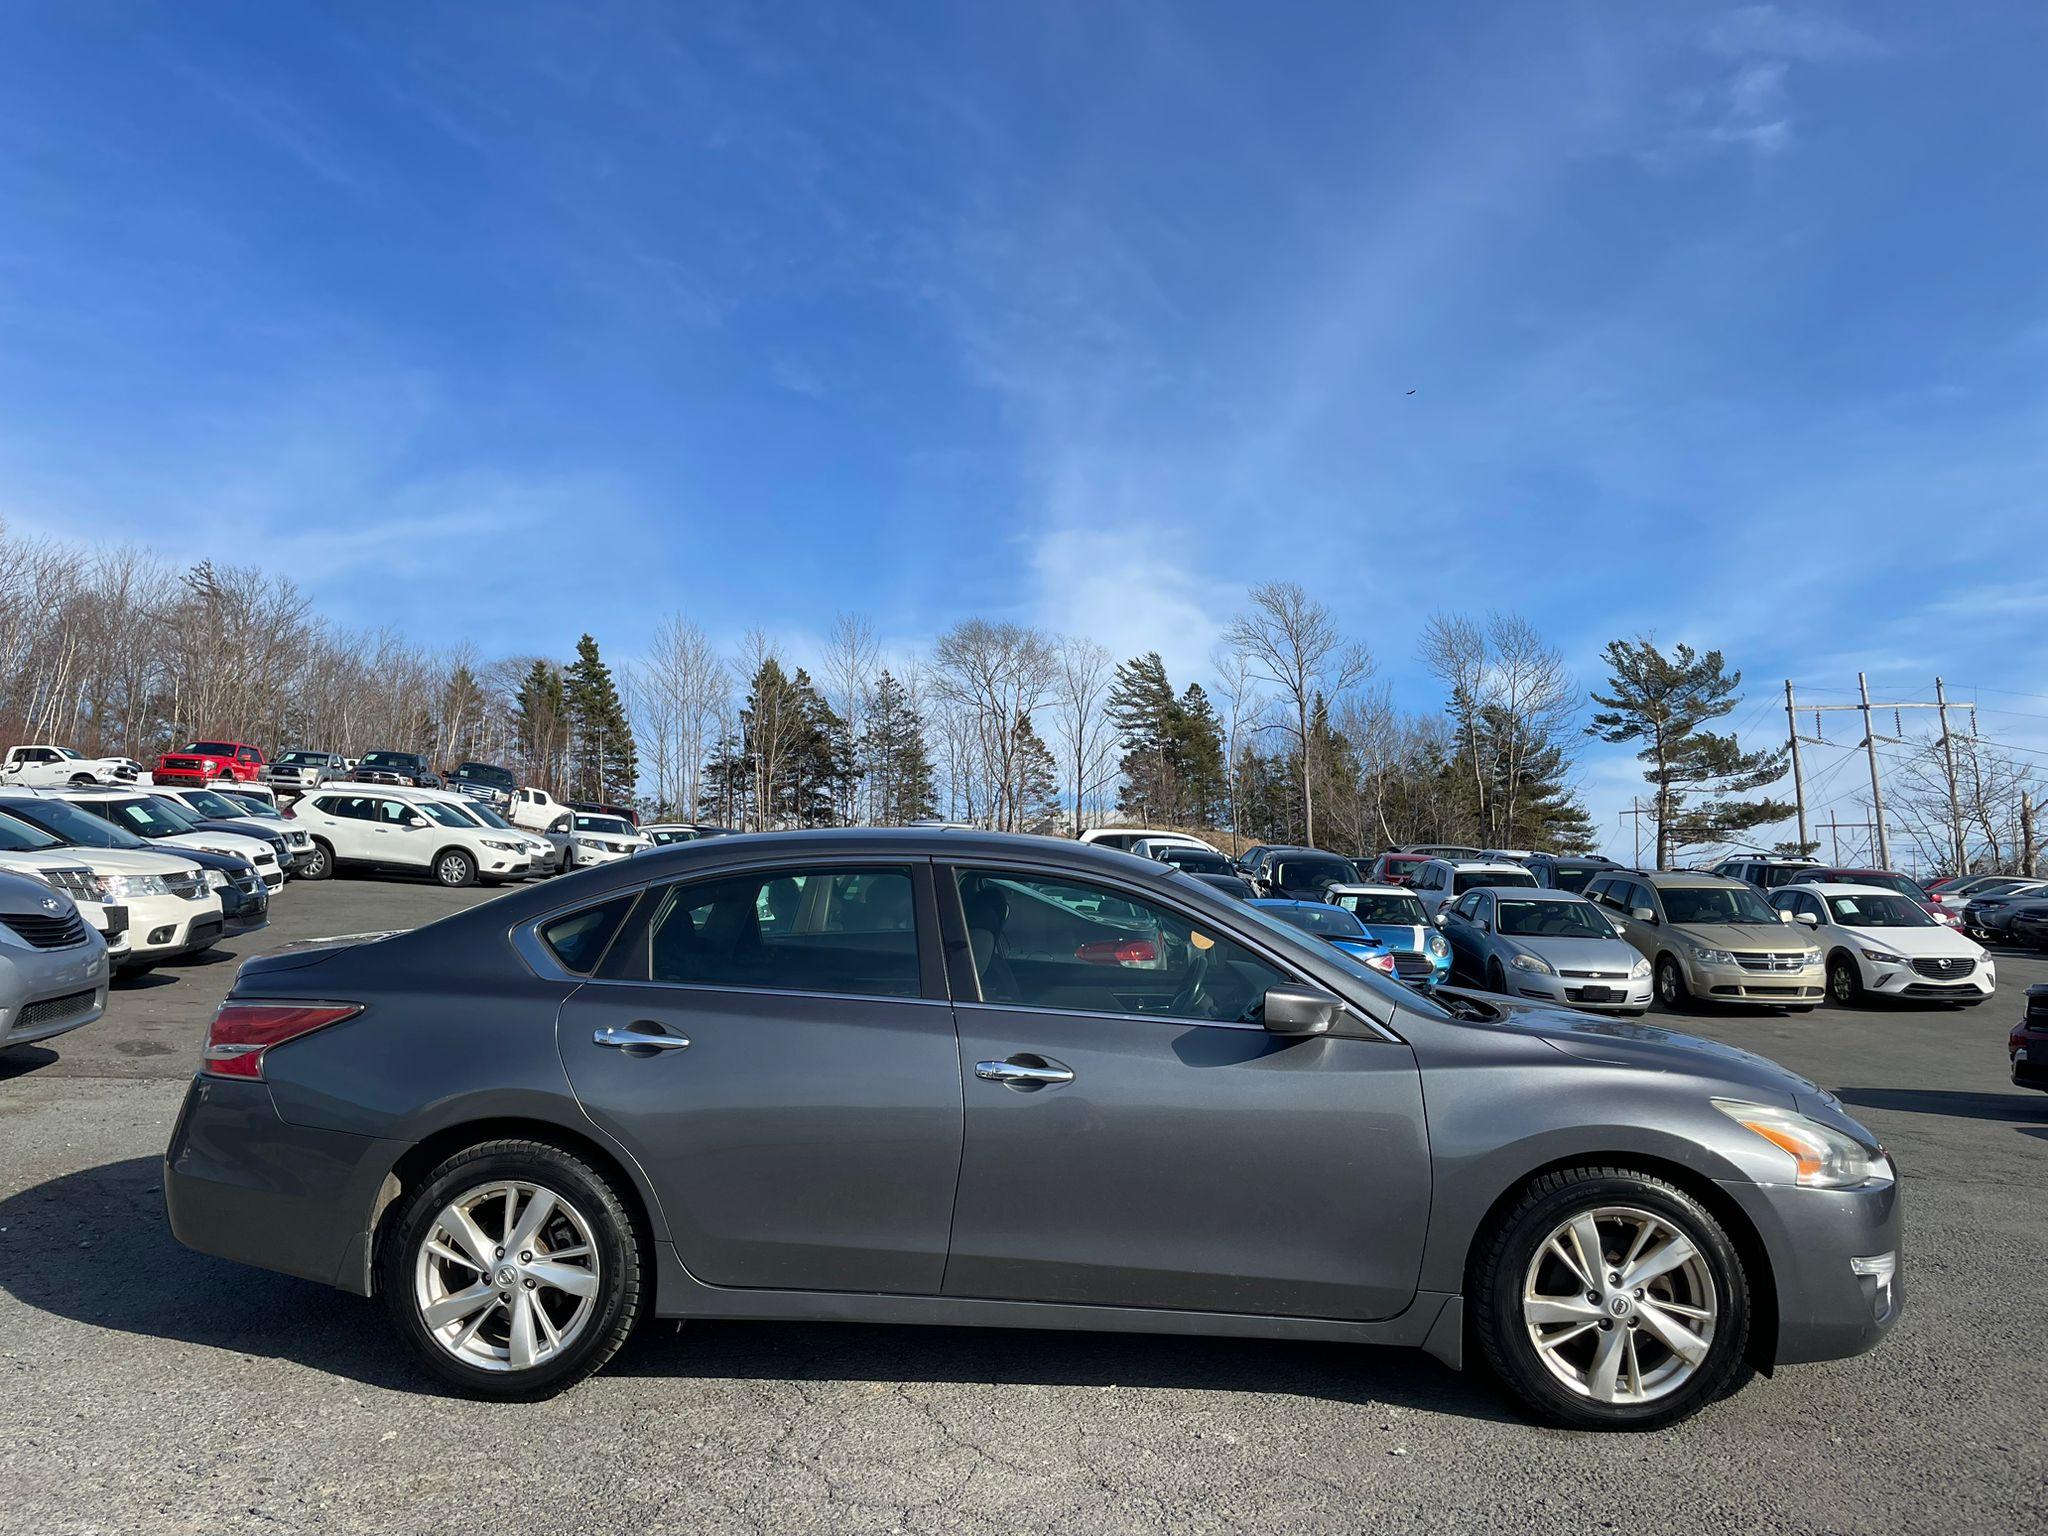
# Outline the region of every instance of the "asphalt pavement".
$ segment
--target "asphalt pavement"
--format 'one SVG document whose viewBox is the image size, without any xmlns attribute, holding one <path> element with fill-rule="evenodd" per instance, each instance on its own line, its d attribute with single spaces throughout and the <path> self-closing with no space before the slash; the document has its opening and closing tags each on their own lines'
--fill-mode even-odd
<svg viewBox="0 0 2048 1536">
<path fill-rule="evenodd" d="M 1514 1413 L 1477 1373 L 1460 1375 L 1419 1354 L 1319 1344 L 822 1325 L 654 1324 L 602 1374 L 545 1404 L 490 1406 L 443 1395 L 408 1365 L 377 1304 L 184 1251 L 163 1222 L 158 1163 L 210 1014 L 243 957 L 291 940 L 421 923 L 491 893 L 347 878 L 280 892 L 269 929 L 119 989 L 105 1019 L 56 1041 L 0 1056 L 0 1532 L 569 1531 L 1487 1531 L 2000 1532 L 2048 1529 L 2048 1374 L 2040 1341 L 2048 1262 L 2048 1096 L 2010 1087 L 2002 1044 L 2028 982 L 2048 979 L 2042 958 L 2000 955 L 2000 997 L 1975 1011 L 1822 1009 L 1805 1017 L 1717 1013 L 1664 1021 L 1762 1052 L 1834 1089 L 1896 1154 L 1907 1198 L 1906 1313 L 1890 1339 L 1860 1360 L 1780 1371 L 1670 1431 L 1605 1437 L 1536 1428 Z"/>
</svg>

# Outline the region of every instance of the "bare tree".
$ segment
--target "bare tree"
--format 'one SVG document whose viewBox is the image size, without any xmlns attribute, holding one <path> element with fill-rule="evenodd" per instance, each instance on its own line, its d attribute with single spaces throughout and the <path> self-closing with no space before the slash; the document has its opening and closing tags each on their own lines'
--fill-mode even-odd
<svg viewBox="0 0 2048 1536">
<path fill-rule="evenodd" d="M 1042 706 L 1052 689 L 1058 669 L 1057 650 L 1042 632 L 1012 623 L 972 619 L 956 625 L 941 636 L 934 647 L 930 682 L 933 694 L 965 719 L 959 722 L 965 738 L 960 763 L 970 781 L 969 799 L 981 808 L 973 818 L 999 830 L 1019 830 L 1024 819 L 1017 773 L 1018 723 Z"/>
<path fill-rule="evenodd" d="M 1116 777 L 1116 738 L 1105 709 L 1114 673 L 1114 660 L 1107 648 L 1089 638 L 1063 637 L 1057 642 L 1057 671 L 1052 687 L 1055 734 L 1062 747 L 1073 819 L 1073 834 L 1078 838 L 1086 826 L 1086 804 Z"/>
<path fill-rule="evenodd" d="M 1311 717 L 1319 700 L 1334 709 L 1348 692 L 1371 676 L 1374 664 L 1363 647 L 1344 640 L 1329 609 L 1293 582 L 1266 582 L 1249 590 L 1250 608 L 1233 619 L 1223 636 L 1226 644 L 1245 658 L 1250 674 L 1276 685 L 1292 715 L 1282 726 L 1293 736 L 1299 755 L 1306 841 L 1315 843 L 1314 766 L 1311 760 Z"/>
<path fill-rule="evenodd" d="M 842 720 L 847 739 L 857 750 L 864 733 L 867 708 L 880 662 L 880 648 L 871 622 L 863 616 L 843 612 L 837 615 L 827 639 L 822 669 L 827 686 L 829 703 Z M 850 826 L 868 818 L 861 814 L 862 785 L 865 778 L 856 757 L 855 770 L 839 789 L 839 820 Z"/>
</svg>

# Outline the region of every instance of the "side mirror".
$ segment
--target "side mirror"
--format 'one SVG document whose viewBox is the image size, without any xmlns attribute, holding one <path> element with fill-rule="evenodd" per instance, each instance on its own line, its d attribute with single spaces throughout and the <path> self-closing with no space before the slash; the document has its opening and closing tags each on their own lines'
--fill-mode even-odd
<svg viewBox="0 0 2048 1536">
<path fill-rule="evenodd" d="M 1431 919 L 1432 925 L 1439 929 L 1445 928 L 1446 923 L 1446 914 L 1440 909 Z"/>
<path fill-rule="evenodd" d="M 416 815 L 408 815 L 404 820 L 403 825 L 409 829 L 423 829 L 429 825 L 424 817 Z"/>
<path fill-rule="evenodd" d="M 1270 987 L 1264 994 L 1262 1018 L 1265 1030 L 1276 1035 L 1299 1037 L 1326 1034 L 1341 1012 L 1342 1002 L 1332 994 L 1306 986 Z"/>
<path fill-rule="evenodd" d="M 1654 911 L 1646 907 L 1635 907 L 1630 910 L 1629 916 L 1636 921 L 1650 925 L 1656 924 L 1657 920 Z"/>
<path fill-rule="evenodd" d="M 1785 919 L 1808 927 L 1817 927 L 1819 920 L 1815 914 L 1808 912 L 1801 912 L 1797 913 L 1784 913 Z"/>
</svg>

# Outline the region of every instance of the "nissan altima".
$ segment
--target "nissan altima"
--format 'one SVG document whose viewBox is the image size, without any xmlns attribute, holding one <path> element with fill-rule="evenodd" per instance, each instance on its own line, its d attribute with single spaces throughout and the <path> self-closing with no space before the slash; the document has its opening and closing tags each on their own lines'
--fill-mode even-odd
<svg viewBox="0 0 2048 1536">
<path fill-rule="evenodd" d="M 380 1298 L 405 1346 L 441 1381 L 476 1395 L 527 1398 L 555 1392 L 608 1361 L 641 1317 L 798 1319 L 1224 1335 L 1419 1346 L 1453 1367 L 1482 1362 L 1530 1412 L 1571 1426 L 1643 1427 L 1679 1420 L 1759 1369 L 1849 1356 L 1873 1346 L 1899 1317 L 1901 1216 L 1893 1163 L 1831 1095 L 1754 1055 L 1650 1027 L 1524 1003 L 1412 992 L 1337 949 L 1154 861 L 1054 840 L 914 829 L 736 836 L 677 845 L 509 895 L 407 934 L 297 949 L 249 961 L 218 1012 L 166 1155 L 166 1202 L 176 1236 L 194 1248 Z"/>
</svg>

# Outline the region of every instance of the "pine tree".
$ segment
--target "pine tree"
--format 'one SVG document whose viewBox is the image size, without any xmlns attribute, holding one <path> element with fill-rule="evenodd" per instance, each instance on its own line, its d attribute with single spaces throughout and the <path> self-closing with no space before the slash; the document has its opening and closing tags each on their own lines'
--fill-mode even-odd
<svg viewBox="0 0 2048 1536">
<path fill-rule="evenodd" d="M 545 660 L 536 659 L 518 688 L 515 711 L 515 741 L 529 780 L 553 792 L 565 792 L 564 764 L 567 748 L 569 718 L 562 670 Z"/>
<path fill-rule="evenodd" d="M 900 825 L 937 814 L 935 775 L 924 733 L 924 722 L 910 703 L 908 691 L 885 669 L 877 680 L 860 749 L 860 760 L 872 786 L 875 818 L 880 826 Z"/>
<path fill-rule="evenodd" d="M 1143 824 L 1172 824 L 1177 810 L 1178 780 L 1174 739 L 1180 710 L 1160 656 L 1153 652 L 1119 663 L 1107 701 L 1108 718 L 1118 732 L 1123 751 L 1117 811 Z"/>
<path fill-rule="evenodd" d="M 850 770 L 839 753 L 845 724 L 817 690 L 806 671 L 799 669 L 790 683 L 796 727 L 787 757 L 787 772 L 780 787 L 776 808 L 779 823 L 802 828 L 832 825 L 836 819 L 836 805 L 845 774 Z"/>
<path fill-rule="evenodd" d="M 1221 824 L 1225 806 L 1222 727 L 1200 684 L 1191 682 L 1175 705 L 1170 721 L 1173 734 L 1172 755 L 1176 768 L 1175 824 L 1209 828 Z"/>
<path fill-rule="evenodd" d="M 1792 809 L 1787 803 L 1768 799 L 1749 801 L 1726 798 L 1767 786 L 1783 776 L 1786 763 L 1785 749 L 1743 753 L 1735 736 L 1700 729 L 1708 722 L 1728 715 L 1739 701 L 1740 672 L 1729 673 L 1719 650 L 1701 654 L 1681 643 L 1668 659 L 1646 636 L 1633 641 L 1611 640 L 1603 654 L 1611 670 L 1610 694 L 1592 696 L 1605 710 L 1593 716 L 1587 732 L 1609 743 L 1642 742 L 1638 755 L 1654 793 L 1658 868 L 1667 868 L 1679 847 L 1726 840 L 1732 834 L 1783 819 Z M 1710 798 L 1688 809 L 1687 799 L 1702 793 Z"/>
<path fill-rule="evenodd" d="M 1057 761 L 1027 714 L 1019 717 L 1014 729 L 1016 776 L 1013 799 L 1020 811 L 1019 824 L 1027 831 L 1051 831 L 1060 828 L 1063 822 Z"/>
<path fill-rule="evenodd" d="M 609 667 L 602 661 L 596 640 L 587 633 L 579 638 L 576 661 L 569 666 L 562 685 L 568 710 L 572 789 L 582 797 L 609 803 L 623 803 L 631 797 L 637 781 L 637 758 L 631 728 Z"/>
</svg>

